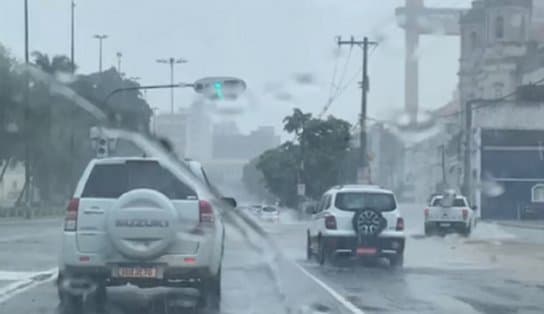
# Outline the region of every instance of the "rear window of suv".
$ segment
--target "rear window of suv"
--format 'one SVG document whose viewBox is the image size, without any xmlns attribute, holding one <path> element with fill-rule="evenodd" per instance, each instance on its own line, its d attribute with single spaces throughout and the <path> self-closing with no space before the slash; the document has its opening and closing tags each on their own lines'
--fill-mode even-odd
<svg viewBox="0 0 544 314">
<path fill-rule="evenodd" d="M 465 200 L 462 198 L 456 198 L 453 202 L 453 207 L 462 207 L 467 206 Z M 431 206 L 436 207 L 442 206 L 441 205 L 441 203 L 442 197 L 438 197 L 434 199 L 431 205 Z"/>
<path fill-rule="evenodd" d="M 130 190 L 142 188 L 157 190 L 171 199 L 189 199 L 196 198 L 196 192 L 155 161 L 126 161 L 128 162 L 116 164 L 97 164 L 93 168 L 83 190 L 82 197 L 97 198 L 117 198 Z"/>
<path fill-rule="evenodd" d="M 336 194 L 335 201 L 335 207 L 341 210 L 348 211 L 355 211 L 365 209 L 371 209 L 384 212 L 385 211 L 391 211 L 396 209 L 396 202 L 393 194 L 388 193 L 368 192 L 341 192 Z"/>
</svg>

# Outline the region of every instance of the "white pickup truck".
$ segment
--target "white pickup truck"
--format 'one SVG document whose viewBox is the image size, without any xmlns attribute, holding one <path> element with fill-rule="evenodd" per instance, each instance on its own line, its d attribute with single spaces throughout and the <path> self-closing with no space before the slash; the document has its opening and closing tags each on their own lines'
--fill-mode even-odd
<svg viewBox="0 0 544 314">
<path fill-rule="evenodd" d="M 424 214 L 425 222 L 424 227 L 425 235 L 430 235 L 436 232 L 443 233 L 452 231 L 460 233 L 466 236 L 469 236 L 476 224 L 476 215 L 475 213 L 476 207 L 470 205 L 466 197 L 459 195 L 434 195 L 431 199 L 428 207 L 424 209 Z"/>
</svg>

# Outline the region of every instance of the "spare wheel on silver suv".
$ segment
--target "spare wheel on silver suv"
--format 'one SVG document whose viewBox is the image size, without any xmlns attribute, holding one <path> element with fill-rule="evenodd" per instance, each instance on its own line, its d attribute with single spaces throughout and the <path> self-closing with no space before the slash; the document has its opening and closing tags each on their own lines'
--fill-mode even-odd
<svg viewBox="0 0 544 314">
<path fill-rule="evenodd" d="M 375 210 L 369 209 L 364 209 L 356 212 L 353 218 L 353 227 L 359 238 L 364 237 L 374 237 L 378 235 L 386 228 L 387 224 L 386 220 L 380 212 Z"/>
<path fill-rule="evenodd" d="M 171 201 L 163 194 L 157 191 L 149 189 L 135 189 L 121 195 L 113 207 L 108 213 L 107 224 L 107 232 L 114 246 L 120 253 L 129 258 L 140 259 L 148 259 L 156 257 L 164 253 L 175 238 L 175 225 L 177 218 L 177 213 L 175 208 Z"/>
</svg>

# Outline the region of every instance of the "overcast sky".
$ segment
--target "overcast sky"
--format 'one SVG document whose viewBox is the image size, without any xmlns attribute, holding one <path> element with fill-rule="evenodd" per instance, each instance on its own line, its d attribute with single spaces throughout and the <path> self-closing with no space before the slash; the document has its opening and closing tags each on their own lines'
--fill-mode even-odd
<svg viewBox="0 0 544 314">
<path fill-rule="evenodd" d="M 127 0 L 76 0 L 76 60 L 81 74 L 98 70 L 98 42 L 91 36 L 98 33 L 108 34 L 109 38 L 104 41 L 104 68 L 116 65 L 116 51 L 123 52 L 122 71 L 142 78 L 141 84 L 167 83 L 169 79 L 168 66 L 154 62 L 158 58 L 173 56 L 186 58 L 190 62 L 176 67 L 176 81 L 192 81 L 203 76 L 220 75 L 238 76 L 246 80 L 250 89 L 248 96 L 237 104 L 223 104 L 227 106 L 245 106 L 243 113 L 217 119 L 236 119 L 242 130 L 247 131 L 261 125 L 273 125 L 280 129 L 282 118 L 296 106 L 315 113 L 320 112 L 329 95 L 329 87 L 336 63 L 338 83 L 349 55 L 349 47 L 345 46 L 339 51 L 336 46 L 335 35 L 354 36 L 358 39 L 365 35 L 381 43 L 373 52 L 370 61 L 370 76 L 369 115 L 385 119 L 403 106 L 404 37 L 402 30 L 397 27 L 394 12 L 395 7 L 404 4 L 404 0 L 231 0 L 157 0 L 153 1 Z M 418 54 L 420 58 L 420 105 L 426 107 L 438 107 L 448 102 L 456 86 L 459 51 L 458 38 L 423 37 Z M 30 49 L 52 54 L 70 54 L 70 0 L 29 0 L 30 12 Z M 0 0 L 0 43 L 7 47 L 15 57 L 22 59 L 24 45 L 23 0 Z M 358 75 L 329 109 L 329 113 L 354 122 L 360 109 L 360 91 L 357 87 Z M 356 75 L 361 65 L 361 50 L 356 48 L 352 50 L 344 80 L 344 85 Z M 169 107 L 169 91 L 148 92 L 148 102 L 166 112 Z M 426 0 L 427 5 L 468 7 L 471 0 Z M 309 87 L 296 84 L 292 76 L 298 73 L 311 73 L 317 82 Z M 187 107 L 195 96 L 189 91 L 178 90 L 176 94 L 176 106 Z"/>
</svg>

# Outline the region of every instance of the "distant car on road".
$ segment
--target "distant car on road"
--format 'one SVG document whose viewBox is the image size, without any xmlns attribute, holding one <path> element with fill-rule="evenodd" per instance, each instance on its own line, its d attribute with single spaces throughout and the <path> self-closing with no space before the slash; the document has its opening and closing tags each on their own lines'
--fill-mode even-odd
<svg viewBox="0 0 544 314">
<path fill-rule="evenodd" d="M 443 233 L 452 232 L 457 232 L 466 236 L 470 235 L 476 224 L 476 217 L 475 213 L 476 207 L 470 205 L 466 197 L 459 195 L 454 192 L 448 192 L 443 194 L 433 196 L 428 207 L 424 209 L 424 220 L 425 218 L 424 229 L 425 235 L 430 235 L 436 232 Z"/>
<path fill-rule="evenodd" d="M 307 231 L 307 245 L 306 250 L 308 260 L 316 255 L 318 262 L 322 265 L 328 259 L 340 256 L 346 256 L 352 258 L 375 259 L 384 257 L 388 259 L 392 267 L 399 267 L 403 265 L 405 244 L 404 221 L 400 213 L 395 196 L 392 191 L 375 186 L 359 185 L 347 185 L 332 188 L 324 193 L 313 215 Z"/>
<path fill-rule="evenodd" d="M 214 201 L 201 198 L 190 184 L 181 181 L 160 159 L 137 157 L 118 157 L 92 160 L 84 171 L 66 211 L 59 268 L 58 288 L 62 307 L 68 313 L 80 313 L 83 295 L 75 292 L 92 286 L 96 287 L 96 303 L 103 304 L 106 297 L 106 287 L 130 284 L 140 287 L 189 286 L 200 291 L 197 306 L 203 307 L 218 308 L 221 288 L 221 271 L 225 234 L 222 218 L 214 209 Z M 209 185 L 203 168 L 192 160 L 188 166 L 195 175 Z M 196 235 L 184 237 L 185 232 Z M 230 199 L 231 205 L 236 206 L 235 201 Z"/>
<path fill-rule="evenodd" d="M 259 215 L 261 212 L 264 206 L 265 205 L 263 205 L 256 204 L 251 206 L 253 210 L 253 213 Z"/>
<path fill-rule="evenodd" d="M 269 221 L 275 221 L 275 222 L 279 221 L 279 211 L 277 207 L 273 206 L 264 206 L 261 212 L 260 216 L 262 220 Z"/>
</svg>

